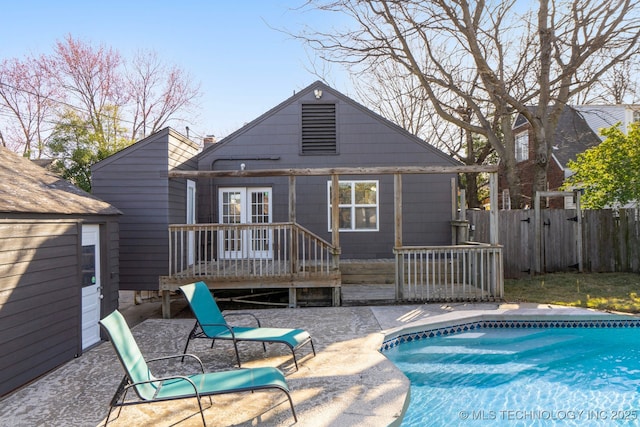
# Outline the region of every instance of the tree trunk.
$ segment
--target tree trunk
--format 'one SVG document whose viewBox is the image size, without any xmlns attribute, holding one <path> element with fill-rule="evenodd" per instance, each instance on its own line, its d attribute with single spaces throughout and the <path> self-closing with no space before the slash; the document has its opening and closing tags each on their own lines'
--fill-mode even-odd
<svg viewBox="0 0 640 427">
<path fill-rule="evenodd" d="M 467 198 L 467 204 L 470 209 L 477 208 L 481 207 L 481 202 L 478 196 L 478 173 L 465 173 L 465 187 Z"/>
<path fill-rule="evenodd" d="M 521 185 L 520 178 L 517 172 L 515 162 L 515 158 L 511 158 L 514 156 L 509 156 L 503 160 L 505 164 L 505 177 L 509 194 L 512 209 L 520 209 L 524 207 L 523 205 Z"/>
<path fill-rule="evenodd" d="M 534 135 L 533 141 L 535 156 L 534 170 L 531 193 L 532 200 L 534 199 L 537 191 L 547 191 L 547 173 L 551 149 L 544 126 L 537 126 L 533 125 Z"/>
</svg>

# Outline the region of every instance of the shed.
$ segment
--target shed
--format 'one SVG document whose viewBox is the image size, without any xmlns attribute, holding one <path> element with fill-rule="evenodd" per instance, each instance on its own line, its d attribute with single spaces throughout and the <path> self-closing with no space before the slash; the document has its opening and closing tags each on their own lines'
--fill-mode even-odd
<svg viewBox="0 0 640 427">
<path fill-rule="evenodd" d="M 4 395 L 73 358 L 81 355 L 84 350 L 100 342 L 99 319 L 118 307 L 118 233 L 118 218 L 120 211 L 111 205 L 83 191 L 27 159 L 0 146 L 0 395 Z"/>
</svg>

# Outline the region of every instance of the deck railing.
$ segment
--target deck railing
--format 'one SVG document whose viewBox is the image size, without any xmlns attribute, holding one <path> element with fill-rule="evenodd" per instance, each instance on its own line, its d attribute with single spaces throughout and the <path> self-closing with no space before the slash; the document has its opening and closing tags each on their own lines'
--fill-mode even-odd
<svg viewBox="0 0 640 427">
<path fill-rule="evenodd" d="M 266 224 L 213 224 L 169 225 L 169 278 L 179 282 L 183 279 L 199 278 L 219 281 L 250 281 L 258 279 L 262 281 L 303 280 L 315 277 L 329 277 L 339 270 L 338 260 L 339 252 L 331 244 L 296 223 L 270 223 Z"/>
<path fill-rule="evenodd" d="M 447 246 L 401 247 L 393 249 L 396 256 L 396 300 L 401 301 L 488 301 L 502 298 L 504 286 L 502 259 L 502 247 L 498 245 L 480 244 L 464 244 L 466 245 Z"/>
</svg>

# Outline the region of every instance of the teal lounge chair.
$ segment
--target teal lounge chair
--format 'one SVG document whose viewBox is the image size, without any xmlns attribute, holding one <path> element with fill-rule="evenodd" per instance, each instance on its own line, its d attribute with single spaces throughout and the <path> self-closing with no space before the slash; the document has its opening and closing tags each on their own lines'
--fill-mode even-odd
<svg viewBox="0 0 640 427">
<path fill-rule="evenodd" d="M 204 282 L 198 282 L 179 287 L 185 296 L 196 319 L 194 327 L 188 337 L 184 350 L 186 355 L 190 340 L 197 338 L 212 339 L 212 348 L 216 340 L 232 340 L 239 368 L 241 363 L 237 345 L 238 341 L 252 341 L 261 342 L 266 352 L 265 342 L 286 344 L 291 350 L 296 370 L 298 370 L 296 351 L 306 344 L 310 344 L 314 356 L 316 355 L 314 346 L 309 333 L 301 329 L 273 328 L 261 327 L 260 321 L 253 315 L 249 313 L 237 313 L 237 315 L 250 315 L 255 321 L 258 327 L 235 327 L 228 324 L 207 286 Z"/>
<path fill-rule="evenodd" d="M 210 404 L 212 395 L 271 389 L 280 389 L 287 395 L 295 422 L 297 419 L 287 383 L 281 371 L 271 367 L 265 367 L 205 373 L 202 363 L 196 356 L 182 354 L 152 359 L 147 362 L 190 356 L 200 364 L 201 373 L 185 376 L 180 375 L 158 378 L 153 376 L 123 316 L 116 310 L 99 322 L 109 337 L 124 369 L 125 375 L 111 401 L 108 415 L 105 422 L 106 427 L 113 408 L 137 404 L 191 398 L 196 398 L 204 427 L 206 424 L 201 401 L 202 397 L 209 396 Z M 137 398 L 126 400 L 127 392 L 133 389 Z"/>
</svg>

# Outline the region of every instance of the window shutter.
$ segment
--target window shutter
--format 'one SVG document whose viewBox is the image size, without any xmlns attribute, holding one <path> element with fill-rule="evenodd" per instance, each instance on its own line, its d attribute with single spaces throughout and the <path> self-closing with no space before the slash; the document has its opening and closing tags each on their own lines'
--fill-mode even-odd
<svg viewBox="0 0 640 427">
<path fill-rule="evenodd" d="M 336 104 L 302 104 L 302 154 L 333 154 L 337 153 L 336 135 Z"/>
</svg>

